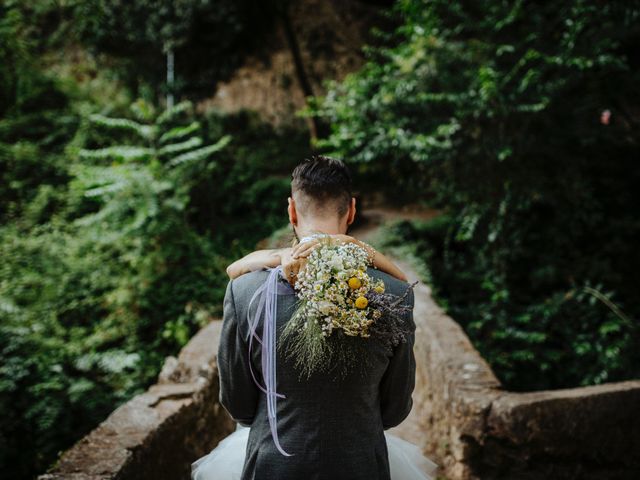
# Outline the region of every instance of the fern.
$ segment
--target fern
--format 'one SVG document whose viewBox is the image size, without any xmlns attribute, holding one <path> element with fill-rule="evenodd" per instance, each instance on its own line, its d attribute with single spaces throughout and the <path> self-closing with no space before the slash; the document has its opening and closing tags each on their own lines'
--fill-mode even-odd
<svg viewBox="0 0 640 480">
<path fill-rule="evenodd" d="M 194 148 L 202 146 L 203 140 L 199 137 L 193 137 L 183 142 L 168 145 L 161 148 L 157 151 L 161 155 L 174 154 L 190 150 Z"/>
<path fill-rule="evenodd" d="M 130 140 L 126 145 L 122 143 L 93 149 L 81 149 L 78 154 L 84 162 L 71 168 L 73 177 L 72 188 L 83 196 L 97 202 L 97 210 L 76 219 L 75 224 L 82 227 L 92 227 L 98 243 L 120 240 L 128 235 L 140 236 L 140 229 L 145 229 L 146 238 L 153 238 L 168 228 L 183 221 L 179 217 L 186 208 L 189 198 L 185 193 L 192 184 L 208 173 L 215 164 L 209 162 L 211 156 L 223 149 L 231 140 L 231 136 L 225 136 L 212 145 L 205 145 L 200 130 L 200 123 L 193 121 L 181 125 L 178 119 L 190 110 L 192 104 L 184 102 L 170 110 L 154 117 L 152 108 L 146 108 L 138 102 L 135 106 L 147 123 L 140 123 L 132 120 L 94 115 L 90 117 L 90 124 L 102 133 Z M 160 216 L 165 219 L 162 224 L 155 220 Z M 125 134 L 135 132 L 134 138 Z M 111 162 L 105 166 L 105 160 Z"/>
<path fill-rule="evenodd" d="M 92 160 L 110 160 L 117 163 L 150 162 L 162 159 L 162 163 L 172 166 L 205 160 L 226 146 L 232 138 L 227 136 L 222 138 L 214 144 L 202 146 L 204 142 L 200 134 L 201 124 L 195 120 L 185 125 L 180 123 L 181 118 L 192 112 L 193 107 L 190 102 L 185 101 L 161 113 L 154 118 L 153 109 L 135 103 L 135 112 L 140 118 L 145 118 L 148 123 L 143 123 L 125 118 L 113 118 L 98 114 L 92 114 L 88 118 L 91 125 L 107 134 L 111 134 L 117 137 L 124 133 L 133 133 L 139 142 L 111 145 L 100 148 L 90 149 L 81 149 L 78 154 L 81 159 Z"/>
<path fill-rule="evenodd" d="M 128 162 L 145 160 L 153 156 L 155 152 L 154 149 L 150 148 L 134 146 L 114 146 L 100 149 L 90 150 L 82 149 L 78 152 L 81 159 L 109 159 L 120 162 Z"/>
<path fill-rule="evenodd" d="M 163 134 L 159 139 L 159 143 L 165 143 L 172 140 L 176 140 L 192 134 L 200 129 L 200 123 L 196 121 L 187 126 L 182 126 L 173 128 Z"/>
<path fill-rule="evenodd" d="M 94 114 L 89 117 L 91 122 L 98 126 L 101 126 L 110 129 L 118 129 L 134 133 L 145 139 L 152 139 L 156 131 L 155 126 L 142 124 L 128 119 L 107 117 L 99 114 Z"/>
<path fill-rule="evenodd" d="M 172 166 L 174 166 L 189 162 L 196 162 L 205 159 L 224 148 L 230 141 L 231 137 L 227 135 L 221 138 L 216 144 L 212 145 L 188 152 L 182 154 L 172 159 L 169 163 Z"/>
</svg>

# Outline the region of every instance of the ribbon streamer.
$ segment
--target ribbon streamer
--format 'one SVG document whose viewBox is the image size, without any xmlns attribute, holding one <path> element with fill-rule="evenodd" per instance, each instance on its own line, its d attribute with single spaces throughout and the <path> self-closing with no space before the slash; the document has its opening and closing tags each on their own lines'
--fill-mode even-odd
<svg viewBox="0 0 640 480">
<path fill-rule="evenodd" d="M 278 295 L 284 293 L 280 290 L 279 279 L 283 268 L 279 266 L 270 270 L 266 282 L 258 288 L 252 297 L 248 307 L 250 331 L 248 351 L 250 372 L 254 381 L 258 387 L 266 395 L 268 417 L 271 433 L 276 447 L 283 456 L 293 456 L 283 449 L 279 441 L 277 429 L 277 413 L 276 406 L 277 398 L 286 398 L 285 396 L 276 392 L 276 326 Z M 261 358 L 262 374 L 264 385 L 260 385 L 252 366 L 252 352 L 254 339 L 262 345 Z M 258 335 L 256 330 L 261 316 L 263 320 L 263 327 L 262 338 Z M 259 297 L 259 302 L 255 314 L 251 318 L 251 306 Z M 293 290 L 289 289 L 286 294 L 292 294 Z"/>
</svg>

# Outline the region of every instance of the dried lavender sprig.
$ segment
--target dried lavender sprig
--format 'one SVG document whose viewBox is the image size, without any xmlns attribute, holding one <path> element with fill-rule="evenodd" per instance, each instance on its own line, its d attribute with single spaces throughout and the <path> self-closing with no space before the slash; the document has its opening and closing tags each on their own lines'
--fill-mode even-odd
<svg viewBox="0 0 640 480">
<path fill-rule="evenodd" d="M 380 340 L 387 351 L 392 351 L 398 344 L 406 342 L 408 337 L 412 330 L 403 317 L 403 315 L 410 311 L 411 307 L 405 305 L 399 306 L 403 299 L 405 299 L 410 289 L 413 289 L 418 282 L 413 282 L 401 297 L 392 294 L 371 292 L 367 295 L 371 308 L 376 309 L 381 312 L 381 317 L 376 320 L 371 326 L 369 330 L 370 334 Z"/>
</svg>

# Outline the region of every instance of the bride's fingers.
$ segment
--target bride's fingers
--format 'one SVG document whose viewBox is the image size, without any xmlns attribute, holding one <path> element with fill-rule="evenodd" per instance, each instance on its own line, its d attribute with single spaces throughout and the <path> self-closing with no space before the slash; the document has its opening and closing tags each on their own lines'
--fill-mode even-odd
<svg viewBox="0 0 640 480">
<path fill-rule="evenodd" d="M 292 258 L 295 258 L 295 256 L 300 249 L 301 249 L 304 244 L 297 244 L 292 248 L 291 255 Z"/>
<path fill-rule="evenodd" d="M 318 243 L 318 239 L 313 239 L 315 240 L 310 240 L 303 243 L 300 243 L 294 246 L 292 250 L 292 254 L 294 254 L 302 249 L 308 248 L 311 245 Z"/>
<path fill-rule="evenodd" d="M 308 245 L 303 245 L 305 246 L 300 246 L 293 251 L 292 254 L 292 258 L 295 259 L 299 257 L 300 253 L 306 250 L 307 246 Z"/>
<path fill-rule="evenodd" d="M 292 257 L 294 258 L 305 257 L 318 245 L 318 241 L 311 241 L 301 244 L 297 245 L 292 252 Z"/>
<path fill-rule="evenodd" d="M 304 258 L 308 256 L 315 248 L 317 248 L 318 244 L 314 244 L 314 245 L 305 246 L 305 248 L 301 248 L 298 252 L 294 254 L 294 258 Z"/>
<path fill-rule="evenodd" d="M 296 258 L 307 258 L 317 247 L 317 245 L 314 246 L 309 248 L 304 251 L 299 253 Z"/>
</svg>

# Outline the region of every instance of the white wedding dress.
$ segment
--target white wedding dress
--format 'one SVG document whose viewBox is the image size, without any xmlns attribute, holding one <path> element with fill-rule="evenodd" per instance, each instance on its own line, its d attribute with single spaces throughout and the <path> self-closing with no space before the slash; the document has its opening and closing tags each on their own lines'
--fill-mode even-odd
<svg viewBox="0 0 640 480">
<path fill-rule="evenodd" d="M 250 428 L 238 426 L 237 430 L 220 442 L 218 446 L 209 453 L 192 464 L 192 480 L 240 480 L 245 458 L 245 452 Z M 437 465 L 422 454 L 419 448 L 415 445 L 385 431 L 388 451 L 391 480 L 433 480 Z"/>
</svg>

